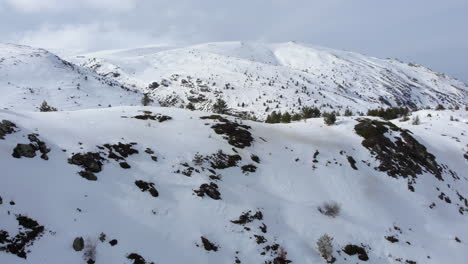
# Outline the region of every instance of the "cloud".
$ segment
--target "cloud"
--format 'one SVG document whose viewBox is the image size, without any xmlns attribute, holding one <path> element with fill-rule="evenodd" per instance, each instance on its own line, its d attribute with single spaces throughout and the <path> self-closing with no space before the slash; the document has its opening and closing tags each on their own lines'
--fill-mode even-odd
<svg viewBox="0 0 468 264">
<path fill-rule="evenodd" d="M 162 37 L 154 38 L 147 32 L 139 32 L 122 28 L 119 24 L 113 23 L 95 23 L 93 24 L 78 24 L 57 26 L 51 25 L 44 25 L 37 30 L 17 34 L 12 38 L 14 42 L 21 44 L 44 48 L 59 53 L 64 52 L 71 53 L 75 53 L 93 51 L 104 49 L 112 49 L 125 48 L 146 45 L 152 43 L 166 43 L 171 40 Z"/>
<path fill-rule="evenodd" d="M 50 11 L 54 12 L 67 10 L 88 9 L 96 9 L 106 11 L 125 11 L 130 10 L 134 8 L 137 0 L 5 0 L 8 5 L 19 11 L 28 13 Z"/>
</svg>

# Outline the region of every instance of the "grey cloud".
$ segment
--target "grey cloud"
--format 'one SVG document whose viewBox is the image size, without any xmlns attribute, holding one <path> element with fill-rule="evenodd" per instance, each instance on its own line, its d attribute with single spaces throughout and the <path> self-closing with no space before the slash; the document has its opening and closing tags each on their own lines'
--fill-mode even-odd
<svg viewBox="0 0 468 264">
<path fill-rule="evenodd" d="M 121 48 L 162 42 L 174 42 L 191 44 L 200 42 L 241 40 L 248 41 L 269 41 L 280 42 L 292 40 L 340 49 L 351 50 L 379 57 L 394 57 L 427 65 L 435 70 L 448 73 L 468 82 L 468 37 L 465 32 L 468 25 L 468 0 L 400 0 L 386 1 L 364 0 L 244 0 L 231 1 L 211 0 L 125 0 L 121 1 L 101 0 L 73 1 L 72 8 L 52 7 L 19 8 L 21 2 L 40 2 L 35 0 L 4 0 L 0 5 L 0 41 L 10 41 L 41 45 L 47 48 L 70 48 L 92 51 L 105 48 Z M 46 3 L 55 3 L 59 0 L 40 0 Z M 72 0 L 60 0 L 71 4 Z M 71 38 L 75 44 L 70 44 Z"/>
</svg>

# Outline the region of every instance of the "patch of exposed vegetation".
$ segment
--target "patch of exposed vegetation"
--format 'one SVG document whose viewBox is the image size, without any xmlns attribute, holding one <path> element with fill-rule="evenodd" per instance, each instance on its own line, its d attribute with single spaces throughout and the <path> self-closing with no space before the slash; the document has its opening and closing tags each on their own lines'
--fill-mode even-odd
<svg viewBox="0 0 468 264">
<path fill-rule="evenodd" d="M 240 124 L 236 122 L 233 122 L 221 116 L 217 115 L 212 115 L 210 116 L 201 117 L 201 119 L 205 120 L 209 119 L 213 120 L 217 120 L 219 122 L 210 127 L 215 131 L 216 134 L 223 135 L 230 145 L 235 146 L 233 147 L 243 148 L 251 146 L 254 139 L 248 130 L 252 127 Z"/>
<path fill-rule="evenodd" d="M 137 180 L 136 182 L 135 180 L 135 185 L 143 192 L 148 192 L 154 197 L 158 197 L 159 195 L 159 194 L 155 187 L 155 184 L 150 182 L 146 182 L 141 180 Z"/>
<path fill-rule="evenodd" d="M 138 115 L 133 117 L 133 118 L 141 120 L 150 120 L 157 121 L 161 123 L 172 119 L 172 117 L 160 114 L 154 114 L 150 111 L 143 111 L 143 115 Z"/>
<path fill-rule="evenodd" d="M 26 216 L 18 215 L 16 218 L 20 227 L 17 235 L 11 238 L 10 235 L 7 231 L 0 230 L 0 252 L 3 251 L 7 253 L 13 254 L 21 258 L 27 259 L 27 253 L 30 252 L 28 248 L 33 245 L 34 241 L 41 237 L 45 230 L 45 227 L 40 225 L 38 222 Z"/>
<path fill-rule="evenodd" d="M 7 120 L 2 120 L 0 123 L 0 139 L 3 140 L 4 140 L 6 135 L 11 134 L 15 132 L 16 132 L 16 128 L 17 128 L 16 124 L 13 123 Z"/>
<path fill-rule="evenodd" d="M 414 178 L 426 171 L 434 175 L 437 179 L 442 180 L 442 167 L 435 161 L 435 156 L 427 151 L 426 147 L 418 142 L 411 134 L 408 130 L 404 130 L 389 122 L 384 122 L 376 120 L 365 119 L 361 119 L 355 128 L 357 134 L 364 138 L 362 145 L 371 151 L 381 163 L 376 169 L 385 172 L 390 176 L 396 178 L 400 176 L 406 178 L 410 177 Z M 393 141 L 385 135 L 389 133 L 398 134 Z"/>
</svg>

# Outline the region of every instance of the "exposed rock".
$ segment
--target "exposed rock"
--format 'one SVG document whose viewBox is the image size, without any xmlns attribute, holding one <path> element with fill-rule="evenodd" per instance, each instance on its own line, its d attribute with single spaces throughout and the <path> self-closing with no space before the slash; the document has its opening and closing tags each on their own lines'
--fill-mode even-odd
<svg viewBox="0 0 468 264">
<path fill-rule="evenodd" d="M 0 230 L 0 244 L 5 244 L 0 246 L 0 252 L 3 251 L 13 254 L 21 258 L 27 259 L 27 253 L 29 252 L 28 247 L 32 246 L 35 240 L 41 237 L 45 230 L 44 226 L 42 226 L 36 221 L 26 216 L 18 215 L 16 219 L 17 219 L 20 229 L 18 233 L 15 237 L 10 237 L 7 231 Z"/>
<path fill-rule="evenodd" d="M 93 172 L 84 170 L 85 171 L 80 171 L 78 174 L 82 177 L 90 181 L 97 181 L 97 177 Z"/>
<path fill-rule="evenodd" d="M 110 240 L 109 243 L 111 246 L 114 246 L 118 244 L 118 240 L 114 239 L 112 240 Z"/>
<path fill-rule="evenodd" d="M 97 173 L 101 171 L 103 165 L 102 161 L 106 159 L 102 158 L 99 153 L 93 152 L 88 152 L 86 153 L 78 153 L 73 155 L 68 161 L 71 164 L 79 166 L 90 172 Z"/>
<path fill-rule="evenodd" d="M 82 237 L 78 237 L 74 239 L 73 244 L 73 249 L 76 251 L 82 251 L 84 248 L 84 239 Z"/>
<path fill-rule="evenodd" d="M 244 173 L 248 174 L 249 172 L 252 173 L 256 172 L 257 167 L 255 165 L 251 164 L 249 165 L 245 165 L 241 167 L 241 168 L 243 172 Z"/>
<path fill-rule="evenodd" d="M 418 174 L 422 174 L 424 169 L 434 175 L 437 179 L 442 180 L 442 169 L 436 161 L 435 156 L 428 152 L 426 148 L 415 139 L 411 135 L 409 131 L 401 129 L 393 124 L 393 123 L 367 119 L 361 119 L 355 127 L 356 133 L 364 138 L 362 145 L 371 151 L 381 163 L 377 169 L 386 172 L 389 176 L 396 177 L 400 176 L 405 178 L 410 177 L 416 178 Z M 385 135 L 391 131 L 401 137 L 395 137 L 394 142 Z"/>
<path fill-rule="evenodd" d="M 34 158 L 36 155 L 36 150 L 32 144 L 16 144 L 18 145 L 14 148 L 12 156 L 19 159 L 19 158 L 23 157 L 30 158 Z"/>
<path fill-rule="evenodd" d="M 202 236 L 201 239 L 202 242 L 205 249 L 205 250 L 210 251 L 215 251 L 215 253 L 218 249 L 218 246 L 217 246 L 211 242 L 206 238 Z"/>
<path fill-rule="evenodd" d="M 152 114 L 152 112 L 148 111 L 144 111 L 144 114 L 135 116 L 133 118 L 141 120 L 151 120 L 156 121 L 156 120 L 160 123 L 167 121 L 172 119 L 172 117 L 160 114 Z"/>
<path fill-rule="evenodd" d="M 131 155 L 140 153 L 135 149 L 132 147 L 137 144 L 135 143 L 130 143 L 126 144 L 119 142 L 116 144 L 112 144 L 114 145 L 108 144 L 104 144 L 103 146 L 109 150 L 109 158 L 113 159 L 117 161 L 122 160 L 125 158 L 129 157 Z M 119 158 L 114 152 L 117 152 L 120 156 Z"/>
<path fill-rule="evenodd" d="M 350 164 L 350 165 L 354 170 L 358 170 L 358 168 L 356 166 L 356 162 L 352 156 L 347 156 L 347 159 Z"/>
<path fill-rule="evenodd" d="M 125 169 L 129 169 L 132 167 L 126 162 L 120 162 L 119 164 L 121 168 Z"/>
<path fill-rule="evenodd" d="M 135 180 L 135 185 L 143 192 L 149 192 L 153 197 L 157 197 L 160 195 L 154 186 L 155 184 L 150 182 L 146 182 L 141 180 L 137 180 L 136 182 Z"/>
<path fill-rule="evenodd" d="M 251 215 L 251 211 L 250 211 L 243 213 L 239 218 L 238 220 L 232 220 L 231 222 L 235 224 L 244 225 L 248 223 L 252 222 L 255 220 L 259 220 L 259 221 L 263 220 L 263 214 L 261 211 L 257 211 L 254 215 Z M 266 231 L 266 228 L 265 229 Z"/>
<path fill-rule="evenodd" d="M 132 253 L 127 256 L 127 259 L 132 260 L 133 260 L 133 264 L 154 264 L 154 262 L 148 262 L 140 255 L 136 253 Z"/>
<path fill-rule="evenodd" d="M 194 191 L 198 196 L 203 197 L 206 195 L 215 200 L 219 200 L 221 199 L 221 195 L 219 191 L 218 192 L 218 187 L 215 183 L 211 183 L 209 184 L 202 184 L 199 189 L 200 190 L 194 190 Z"/>
<path fill-rule="evenodd" d="M 385 239 L 392 243 L 394 243 L 399 242 L 399 238 L 398 240 L 395 236 L 386 236 Z"/>
<path fill-rule="evenodd" d="M 242 148 L 249 147 L 254 140 L 250 132 L 247 130 L 252 127 L 248 126 L 239 124 L 235 122 L 231 122 L 231 121 L 218 115 L 209 116 L 201 117 L 201 119 L 210 119 L 219 121 L 220 123 L 215 124 L 211 127 L 217 134 L 224 135 L 229 144 L 235 147 Z"/>
<path fill-rule="evenodd" d="M 215 169 L 224 169 L 237 166 L 237 164 L 242 158 L 238 155 L 229 155 L 224 153 L 221 150 L 216 153 L 208 157 L 208 159 L 210 162 L 212 168 Z"/>
<path fill-rule="evenodd" d="M 4 140 L 6 135 L 14 133 L 16 130 L 14 129 L 18 127 L 13 123 L 7 120 L 2 120 L 0 123 L 0 140 Z"/>
<path fill-rule="evenodd" d="M 360 260 L 365 261 L 369 260 L 369 258 L 365 249 L 362 247 L 355 245 L 349 244 L 344 247 L 343 252 L 350 256 L 357 255 Z"/>
</svg>

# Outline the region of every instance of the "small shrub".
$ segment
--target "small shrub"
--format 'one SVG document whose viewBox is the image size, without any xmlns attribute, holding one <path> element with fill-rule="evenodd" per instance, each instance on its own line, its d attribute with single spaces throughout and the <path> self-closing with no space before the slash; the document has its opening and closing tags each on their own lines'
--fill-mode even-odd
<svg viewBox="0 0 468 264">
<path fill-rule="evenodd" d="M 48 104 L 46 101 L 43 101 L 39 108 L 40 112 L 53 112 L 57 111 L 57 108 L 53 107 L 49 105 Z"/>
<path fill-rule="evenodd" d="M 375 116 L 380 117 L 386 120 L 390 120 L 405 116 L 409 114 L 409 109 L 405 107 L 389 107 L 391 108 L 383 109 L 384 108 L 372 109 L 368 110 L 367 115 L 370 116 Z"/>
<path fill-rule="evenodd" d="M 227 104 L 224 100 L 219 98 L 213 106 L 213 110 L 215 113 L 222 114 L 226 114 L 228 110 Z"/>
<path fill-rule="evenodd" d="M 330 260 L 331 260 L 333 252 L 333 243 L 332 245 L 333 238 L 330 236 L 326 234 L 323 234 L 317 241 L 317 250 L 323 259 L 328 262 Z"/>
<path fill-rule="evenodd" d="M 349 109 L 346 109 L 344 113 L 344 116 L 353 116 L 353 112 Z"/>
<path fill-rule="evenodd" d="M 330 113 L 325 113 L 322 115 L 324 118 L 324 120 L 325 124 L 329 126 L 335 124 L 336 122 L 336 116 L 334 112 Z"/>
<path fill-rule="evenodd" d="M 141 101 L 141 102 L 143 106 L 147 106 L 151 104 L 153 101 L 149 96 L 147 93 L 144 93 L 142 98 Z"/>
<path fill-rule="evenodd" d="M 445 110 L 445 107 L 443 105 L 439 104 L 438 104 L 435 109 L 435 110 L 440 111 L 441 110 Z"/>
<path fill-rule="evenodd" d="M 291 121 L 291 115 L 287 112 L 283 114 L 281 118 L 281 122 L 284 123 L 290 123 Z"/>
<path fill-rule="evenodd" d="M 186 107 L 188 109 L 192 111 L 196 110 L 195 109 L 195 107 L 191 102 L 187 104 Z"/>
<path fill-rule="evenodd" d="M 327 216 L 334 218 L 339 215 L 341 210 L 341 206 L 336 202 L 325 202 L 323 205 L 318 207 L 319 212 Z"/>
<path fill-rule="evenodd" d="M 83 256 L 85 260 L 88 263 L 95 263 L 96 257 L 96 244 L 95 242 L 90 240 L 91 239 L 87 239 L 85 245 L 84 254 Z"/>
<path fill-rule="evenodd" d="M 314 118 L 320 117 L 321 115 L 320 110 L 318 108 L 314 107 L 303 107 L 301 111 L 302 111 L 302 115 L 303 119 Z"/>
<path fill-rule="evenodd" d="M 420 121 L 419 116 L 417 116 L 413 118 L 412 123 L 414 125 L 420 125 Z"/>
</svg>

